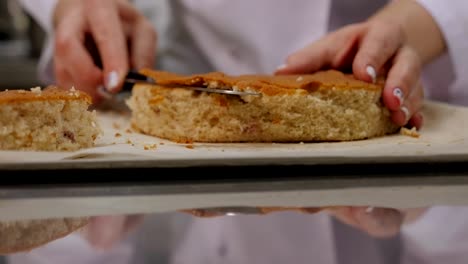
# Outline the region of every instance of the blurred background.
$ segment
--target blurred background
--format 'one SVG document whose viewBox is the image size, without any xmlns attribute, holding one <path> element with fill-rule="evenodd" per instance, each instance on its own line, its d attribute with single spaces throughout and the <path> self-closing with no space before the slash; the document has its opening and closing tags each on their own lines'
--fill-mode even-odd
<svg viewBox="0 0 468 264">
<path fill-rule="evenodd" d="M 33 19 L 27 13 L 26 14 L 15 0 L 0 0 L 0 89 L 28 88 L 38 85 L 37 72 L 36 67 L 45 37 L 43 31 Z"/>
</svg>

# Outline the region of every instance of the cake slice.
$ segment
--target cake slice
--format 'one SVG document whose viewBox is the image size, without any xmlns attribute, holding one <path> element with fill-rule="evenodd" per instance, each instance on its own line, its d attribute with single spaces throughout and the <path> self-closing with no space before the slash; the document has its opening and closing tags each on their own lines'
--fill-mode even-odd
<svg viewBox="0 0 468 264">
<path fill-rule="evenodd" d="M 59 219 L 22 220 L 18 221 L 0 222 L 0 254 L 4 255 L 27 251 L 31 250 L 44 245 L 50 242 L 64 237 L 88 224 L 88 218 L 61 218 Z"/>
<path fill-rule="evenodd" d="M 94 146 L 94 141 L 101 132 L 96 121 L 96 113 L 88 110 L 91 103 L 91 97 L 84 93 L 73 89 L 65 90 L 50 86 L 43 90 L 39 87 L 28 90 L 13 90 L 0 92 L 0 150 L 56 151 L 71 151 Z M 52 241 L 63 237 L 88 224 L 88 218 L 75 218 L 34 219 L 0 222 L 0 254 L 9 254 L 31 250 Z"/>
<path fill-rule="evenodd" d="M 101 131 L 96 122 L 96 113 L 88 110 L 92 100 L 90 96 L 83 92 L 78 91 L 74 89 L 66 90 L 51 86 L 43 90 L 39 87 L 28 90 L 13 90 L 0 92 L 0 150 L 7 150 L 61 151 L 72 151 L 93 146 L 95 140 Z"/>
<path fill-rule="evenodd" d="M 390 114 L 381 101 L 384 79 L 373 85 L 356 79 L 352 75 L 333 70 L 321 71 L 313 74 L 272 76 L 268 75 L 251 75 L 231 76 L 218 72 L 204 74 L 185 76 L 172 73 L 145 69 L 140 72 L 157 80 L 157 85 L 145 84 L 136 84 L 127 103 L 132 111 L 132 126 L 142 133 L 179 142 L 308 142 L 327 141 L 345 141 L 365 139 L 381 136 L 398 131 L 398 127 L 391 122 Z M 211 88 L 256 92 L 261 96 L 249 95 L 238 96 L 201 92 L 183 88 L 184 86 L 207 87 Z"/>
</svg>

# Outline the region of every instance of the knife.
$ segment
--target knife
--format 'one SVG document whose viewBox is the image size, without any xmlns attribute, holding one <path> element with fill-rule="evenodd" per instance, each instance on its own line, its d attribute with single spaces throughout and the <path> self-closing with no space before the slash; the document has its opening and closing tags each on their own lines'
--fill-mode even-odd
<svg viewBox="0 0 468 264">
<path fill-rule="evenodd" d="M 157 81 L 152 78 L 142 74 L 134 70 L 130 70 L 127 74 L 124 82 L 123 91 L 131 91 L 132 87 L 136 84 L 143 83 L 155 85 L 157 84 Z M 239 91 L 220 89 L 216 89 L 204 87 L 185 86 L 181 85 L 176 85 L 175 88 L 182 88 L 194 90 L 204 92 L 213 93 L 242 96 L 249 95 L 258 96 L 262 94 L 254 92 L 246 91 Z"/>
</svg>

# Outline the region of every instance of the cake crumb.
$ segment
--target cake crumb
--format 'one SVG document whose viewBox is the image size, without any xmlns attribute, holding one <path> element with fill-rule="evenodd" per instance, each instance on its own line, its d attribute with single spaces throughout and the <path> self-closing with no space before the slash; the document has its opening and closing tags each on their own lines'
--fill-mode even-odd
<svg viewBox="0 0 468 264">
<path fill-rule="evenodd" d="M 76 90 L 74 86 L 72 86 L 70 90 L 72 92 L 76 92 Z"/>
<path fill-rule="evenodd" d="M 164 142 L 161 142 L 158 144 L 163 145 L 164 145 Z"/>
<path fill-rule="evenodd" d="M 194 149 L 194 146 L 192 145 L 186 145 L 185 147 L 188 149 Z"/>
<path fill-rule="evenodd" d="M 157 145 L 155 144 L 145 144 L 144 146 L 144 150 L 153 150 L 157 148 Z"/>
<path fill-rule="evenodd" d="M 127 139 L 126 143 L 128 144 L 132 144 L 133 146 L 133 142 L 129 139 Z"/>
<path fill-rule="evenodd" d="M 94 122 L 91 123 L 91 124 L 94 129 L 96 127 L 96 123 Z"/>
<path fill-rule="evenodd" d="M 120 129 L 120 125 L 116 122 L 113 123 L 113 128 L 116 129 Z"/>
<path fill-rule="evenodd" d="M 415 138 L 419 138 L 420 136 L 420 135 L 417 130 L 416 127 L 414 127 L 410 129 L 403 127 L 400 130 L 400 134 L 407 136 L 413 137 Z"/>
<path fill-rule="evenodd" d="M 43 92 L 42 91 L 41 87 L 35 87 L 30 89 L 32 93 L 33 92 L 35 94 L 39 95 Z"/>
<path fill-rule="evenodd" d="M 119 133 L 115 133 L 115 137 L 120 137 L 123 136 Z"/>
<path fill-rule="evenodd" d="M 125 130 L 125 132 L 130 134 L 134 132 L 129 128 Z"/>
<path fill-rule="evenodd" d="M 301 76 L 300 76 L 295 80 L 298 82 L 299 82 L 303 81 L 303 77 Z"/>
</svg>

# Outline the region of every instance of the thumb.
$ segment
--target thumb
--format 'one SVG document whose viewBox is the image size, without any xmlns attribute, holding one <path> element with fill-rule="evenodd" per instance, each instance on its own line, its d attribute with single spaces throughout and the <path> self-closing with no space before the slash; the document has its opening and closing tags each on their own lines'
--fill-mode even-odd
<svg viewBox="0 0 468 264">
<path fill-rule="evenodd" d="M 100 216 L 98 217 L 93 217 L 90 222 L 90 223 L 86 228 L 83 235 L 88 242 L 95 248 L 105 250 L 109 249 L 117 242 L 118 242 L 125 232 L 126 216 Z"/>
</svg>

